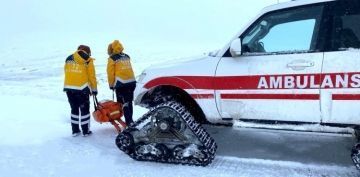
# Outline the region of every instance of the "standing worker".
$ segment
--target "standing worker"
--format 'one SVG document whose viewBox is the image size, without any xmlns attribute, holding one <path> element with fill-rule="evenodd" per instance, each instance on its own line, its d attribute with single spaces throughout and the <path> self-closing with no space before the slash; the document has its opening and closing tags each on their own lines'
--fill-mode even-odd
<svg viewBox="0 0 360 177">
<path fill-rule="evenodd" d="M 108 81 L 110 89 L 115 90 L 117 99 L 117 102 L 121 103 L 123 106 L 124 115 L 125 119 L 127 125 L 131 125 L 133 122 L 132 115 L 133 117 L 133 107 L 132 103 L 134 95 L 134 91 L 136 86 L 136 82 L 130 60 L 130 58 L 127 54 L 123 53 L 124 48 L 122 44 L 118 40 L 114 40 L 108 47 L 108 51 L 109 57 L 108 61 L 107 68 Z"/>
<path fill-rule="evenodd" d="M 89 47 L 84 45 L 80 45 L 75 53 L 71 55 L 66 59 L 64 68 L 65 74 L 64 91 L 66 92 L 71 109 L 71 118 L 72 134 L 74 137 L 80 135 L 81 132 L 79 126 L 79 121 L 83 136 L 88 136 L 92 134 L 90 130 L 90 104 L 89 95 L 93 94 L 97 96 L 97 85 L 94 65 L 93 61 L 95 60 L 91 56 L 91 51 Z"/>
</svg>

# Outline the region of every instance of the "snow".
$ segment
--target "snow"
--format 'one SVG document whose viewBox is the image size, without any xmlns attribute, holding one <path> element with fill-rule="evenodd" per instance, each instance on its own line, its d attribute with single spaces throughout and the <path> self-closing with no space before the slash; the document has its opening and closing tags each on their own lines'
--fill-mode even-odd
<svg viewBox="0 0 360 177">
<path fill-rule="evenodd" d="M 349 134 L 337 135 L 272 131 L 250 128 L 205 126 L 219 145 L 217 156 L 212 164 L 206 167 L 199 167 L 134 161 L 116 147 L 114 142 L 117 134 L 110 123 L 100 124 L 92 119 L 91 128 L 94 134 L 88 137 L 72 137 L 70 126 L 70 109 L 66 96 L 62 91 L 63 83 L 63 67 L 65 58 L 72 53 L 78 44 L 87 44 L 91 46 L 95 62 L 98 81 L 99 99 L 111 99 L 113 95 L 108 88 L 106 76 L 106 45 L 117 37 L 124 42 L 125 51 L 131 56 L 136 74 L 139 75 L 146 67 L 168 61 L 169 63 L 193 56 L 198 56 L 209 51 L 221 48 L 235 32 L 262 8 L 275 2 L 258 0 L 252 2 L 253 6 L 249 7 L 245 2 L 216 0 L 208 1 L 188 1 L 170 2 L 161 0 L 148 2 L 120 1 L 110 0 L 100 4 L 96 1 L 89 1 L 88 5 L 81 1 L 66 1 L 48 2 L 34 0 L 25 2 L 19 1 L 3 2 L 0 8 L 0 20 L 3 25 L 0 31 L 2 41 L 0 47 L 0 177 L 77 177 L 81 176 L 92 177 L 104 176 L 109 177 L 129 176 L 146 177 L 172 176 L 177 177 L 193 176 L 206 177 L 241 177 L 264 176 L 273 177 L 288 176 L 301 177 L 305 176 L 320 177 L 326 176 L 337 177 L 356 176 L 360 173 L 353 167 L 350 157 L 350 150 L 353 142 Z M 134 118 L 140 117 L 146 110 L 136 105 Z M 119 10 L 119 23 L 114 26 L 108 25 Z M 236 23 L 228 17 L 236 16 L 244 17 Z M 84 9 L 89 18 L 83 17 L 80 8 Z M 89 26 L 89 29 L 78 29 L 73 26 Z M 172 17 L 166 17 L 162 13 L 170 13 Z M 166 9 L 165 11 L 152 9 Z"/>
<path fill-rule="evenodd" d="M 100 124 L 92 120 L 91 130 L 95 133 L 89 137 L 71 137 L 69 113 L 70 109 L 65 96 L 61 89 L 63 77 L 61 73 L 63 58 L 54 58 L 40 64 L 35 60 L 21 60 L 22 65 L 17 65 L 17 61 L 8 62 L 5 67 L 1 62 L 0 81 L 1 100 L 0 127 L 0 168 L 1 176 L 11 177 L 64 176 L 68 177 L 83 176 L 95 177 L 100 176 L 147 176 L 176 176 L 180 177 L 191 176 L 220 176 L 224 177 L 237 176 L 249 177 L 254 176 L 266 176 L 273 177 L 293 175 L 290 176 L 355 176 L 359 173 L 353 166 L 349 156 L 349 152 L 352 145 L 352 138 L 347 135 L 310 134 L 291 132 L 282 132 L 234 127 L 224 127 L 206 126 L 206 128 L 215 139 L 219 146 L 217 156 L 212 164 L 207 167 L 199 167 L 134 161 L 116 147 L 114 141 L 116 136 L 115 129 L 109 124 Z M 113 96 L 107 89 L 106 79 L 99 80 L 100 93 L 99 98 L 108 99 Z M 99 79 L 105 76 L 105 67 L 100 65 L 97 69 Z M 135 106 L 135 117 L 139 117 L 147 110 Z"/>
<path fill-rule="evenodd" d="M 93 121 L 92 128 L 94 135 L 87 137 L 71 137 L 69 123 L 66 100 L 58 99 L 51 97 L 43 97 L 35 95 L 1 95 L 0 99 L 5 104 L 1 104 L 2 110 L 0 118 L 1 123 L 0 136 L 0 169 L 2 176 L 26 176 L 30 177 L 41 176 L 85 176 L 135 176 L 168 176 L 170 172 L 174 176 L 274 176 L 286 176 L 291 173 L 295 176 L 356 176 L 357 172 L 348 158 L 347 148 L 351 146 L 351 138 L 344 136 L 331 136 L 308 134 L 299 134 L 292 132 L 281 132 L 261 131 L 253 129 L 237 129 L 222 127 L 206 127 L 218 142 L 219 146 L 218 155 L 212 164 L 207 167 L 197 167 L 146 162 L 138 162 L 131 159 L 126 155 L 118 150 L 114 143 L 116 135 L 115 129 L 108 124 L 99 124 Z M 319 145 L 335 147 L 329 151 L 341 154 L 318 158 L 317 153 L 322 149 Z M 137 106 L 135 115 L 139 116 L 141 111 Z M 300 157 L 303 155 L 312 155 L 308 157 Z"/>
<path fill-rule="evenodd" d="M 247 127 L 264 129 L 268 129 L 287 130 L 299 131 L 308 132 L 319 132 L 330 133 L 349 134 L 353 134 L 354 130 L 351 128 L 331 127 L 318 124 L 306 124 L 300 125 L 280 124 L 264 124 L 247 122 L 239 121 L 234 121 L 234 128 L 237 127 Z"/>
</svg>

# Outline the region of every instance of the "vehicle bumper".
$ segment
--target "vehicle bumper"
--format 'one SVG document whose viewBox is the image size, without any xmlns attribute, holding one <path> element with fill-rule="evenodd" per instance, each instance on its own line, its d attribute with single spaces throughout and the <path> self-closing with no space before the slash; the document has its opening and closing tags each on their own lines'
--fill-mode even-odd
<svg viewBox="0 0 360 177">
<path fill-rule="evenodd" d="M 147 93 L 148 89 L 147 89 L 143 87 L 145 85 L 141 83 L 137 83 L 136 86 L 134 93 L 134 104 L 137 105 L 141 105 L 141 101 L 144 95 Z"/>
</svg>

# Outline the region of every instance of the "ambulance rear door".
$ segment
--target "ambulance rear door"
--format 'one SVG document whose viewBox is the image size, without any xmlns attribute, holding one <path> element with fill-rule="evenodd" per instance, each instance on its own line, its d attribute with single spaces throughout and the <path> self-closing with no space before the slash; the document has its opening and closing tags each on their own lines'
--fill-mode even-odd
<svg viewBox="0 0 360 177">
<path fill-rule="evenodd" d="M 349 0 L 347 1 L 337 1 L 332 3 L 333 7 L 327 26 L 329 26 L 327 51 L 324 56 L 323 73 L 323 82 L 321 92 L 321 102 L 322 122 L 330 124 L 360 124 L 360 1 L 356 0 Z"/>
</svg>

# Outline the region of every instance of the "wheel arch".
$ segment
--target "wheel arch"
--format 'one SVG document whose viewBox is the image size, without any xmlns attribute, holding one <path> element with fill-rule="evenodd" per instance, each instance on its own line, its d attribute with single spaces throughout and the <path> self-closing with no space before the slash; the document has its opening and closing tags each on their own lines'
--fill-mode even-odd
<svg viewBox="0 0 360 177">
<path fill-rule="evenodd" d="M 170 101 L 176 101 L 184 105 L 190 112 L 199 123 L 206 123 L 208 122 L 204 113 L 202 109 L 192 96 L 187 92 L 183 89 L 177 86 L 171 85 L 167 85 L 163 84 L 165 85 L 158 85 L 149 89 L 144 95 L 141 99 L 140 104 L 146 107 L 153 107 L 163 102 Z"/>
</svg>

